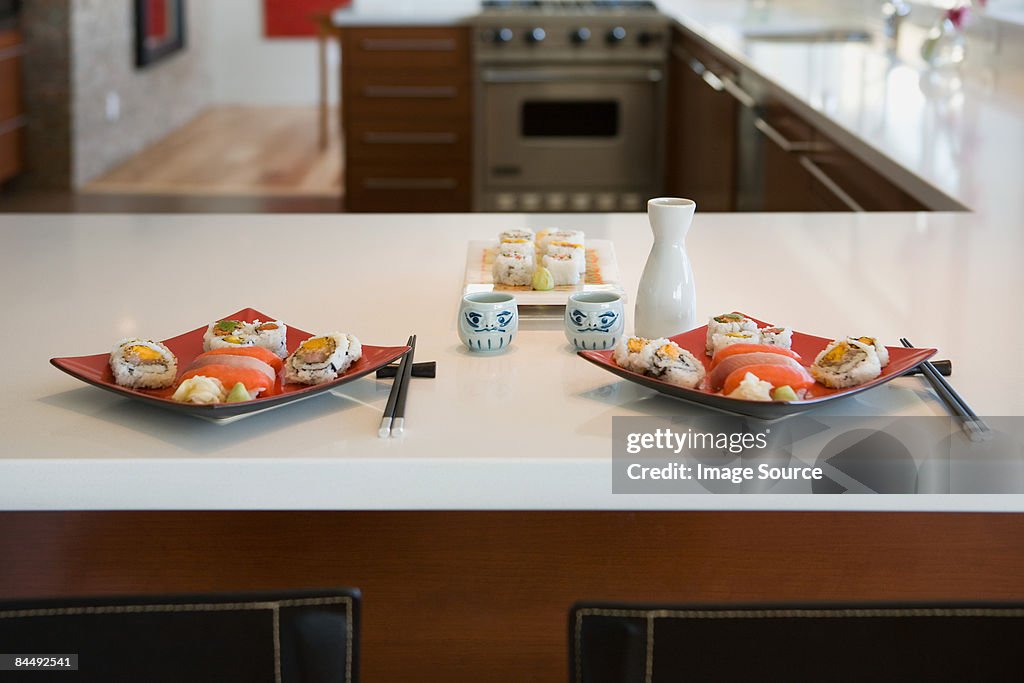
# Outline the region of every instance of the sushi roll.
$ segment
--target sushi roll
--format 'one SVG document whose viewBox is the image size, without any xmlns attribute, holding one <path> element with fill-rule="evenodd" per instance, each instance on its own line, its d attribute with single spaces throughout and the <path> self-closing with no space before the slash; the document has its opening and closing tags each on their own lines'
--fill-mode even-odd
<svg viewBox="0 0 1024 683">
<path fill-rule="evenodd" d="M 501 249 L 496 255 L 492 268 L 492 276 L 495 284 L 511 286 L 527 286 L 531 284 L 535 265 L 534 254 L 526 255 L 512 251 Z"/>
<path fill-rule="evenodd" d="M 711 342 L 711 350 L 708 355 L 714 356 L 719 351 L 729 346 L 736 344 L 760 344 L 760 333 L 756 328 L 752 330 L 746 330 L 713 335 Z"/>
<path fill-rule="evenodd" d="M 261 321 L 257 319 L 248 326 L 248 338 L 252 339 L 255 346 L 269 350 L 280 358 L 284 358 L 288 355 L 287 350 L 287 327 L 281 320 L 267 321 Z"/>
<path fill-rule="evenodd" d="M 691 353 L 668 339 L 660 339 L 649 344 L 641 355 L 641 361 L 646 363 L 645 374 L 662 380 L 674 385 L 692 389 L 697 387 L 705 377 L 706 372 L 702 363 Z"/>
<path fill-rule="evenodd" d="M 528 240 L 514 239 L 501 242 L 499 246 L 497 254 L 519 254 L 533 262 L 535 261 L 536 253 L 534 242 Z"/>
<path fill-rule="evenodd" d="M 859 385 L 881 375 L 881 363 L 874 347 L 854 339 L 834 340 L 819 353 L 811 367 L 811 373 L 818 382 L 830 388 L 845 388 Z"/>
<path fill-rule="evenodd" d="M 537 244 L 542 254 L 548 254 L 551 243 L 558 242 L 567 242 L 580 245 L 585 245 L 584 231 L 575 230 L 547 229 L 538 234 L 537 239 Z"/>
<path fill-rule="evenodd" d="M 566 241 L 550 242 L 547 251 L 547 255 L 553 256 L 568 255 L 576 265 L 578 271 L 582 276 L 586 271 L 586 257 L 584 245 Z"/>
<path fill-rule="evenodd" d="M 647 346 L 651 344 L 651 340 L 641 337 L 631 336 L 622 339 L 613 352 L 613 359 L 617 365 L 625 369 L 637 372 L 644 372 L 644 367 L 640 359 L 642 353 Z"/>
<path fill-rule="evenodd" d="M 792 349 L 792 329 L 787 327 L 777 327 L 767 327 L 759 330 L 762 344 L 788 349 Z"/>
<path fill-rule="evenodd" d="M 532 243 L 534 240 L 534 233 L 532 229 L 526 228 L 519 229 L 507 230 L 500 233 L 499 238 L 500 242 L 524 241 Z"/>
<path fill-rule="evenodd" d="M 204 337 L 203 349 L 206 351 L 223 348 L 230 348 L 254 345 L 255 341 L 249 325 L 243 321 L 225 319 L 210 323 Z"/>
<path fill-rule="evenodd" d="M 545 255 L 542 259 L 542 265 L 549 270 L 553 278 L 555 286 L 574 286 L 579 284 L 580 280 L 580 273 L 576 262 L 573 257 L 567 254 L 560 254 L 556 255 Z"/>
<path fill-rule="evenodd" d="M 856 337 L 850 336 L 848 340 L 855 340 L 867 345 L 872 346 L 875 350 L 878 356 L 882 368 L 886 367 L 889 363 L 889 352 L 886 346 L 880 343 L 876 337 Z"/>
<path fill-rule="evenodd" d="M 177 358 L 164 344 L 151 340 L 135 338 L 128 338 L 120 341 L 115 345 L 110 355 L 109 362 L 116 384 L 124 387 L 142 389 L 154 389 L 170 387 L 174 382 L 177 371 Z"/>
<path fill-rule="evenodd" d="M 286 360 L 284 366 L 284 379 L 286 383 L 311 384 L 321 384 L 332 380 L 347 369 L 362 356 L 361 345 L 358 339 L 353 335 L 335 332 L 329 335 L 312 337 L 303 342 Z"/>
<path fill-rule="evenodd" d="M 746 331 L 753 332 L 757 331 L 758 327 L 755 321 L 739 313 L 733 312 L 713 317 L 709 320 L 705 347 L 708 355 L 713 355 L 714 349 L 712 341 L 715 335 L 721 335 Z"/>
</svg>

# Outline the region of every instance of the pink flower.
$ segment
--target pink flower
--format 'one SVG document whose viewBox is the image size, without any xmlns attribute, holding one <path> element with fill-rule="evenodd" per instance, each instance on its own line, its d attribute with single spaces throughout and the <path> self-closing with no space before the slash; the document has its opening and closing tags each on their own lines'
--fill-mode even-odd
<svg viewBox="0 0 1024 683">
<path fill-rule="evenodd" d="M 959 6 L 947 10 L 945 14 L 946 18 L 958 29 L 962 28 L 969 14 L 967 6 Z"/>
</svg>

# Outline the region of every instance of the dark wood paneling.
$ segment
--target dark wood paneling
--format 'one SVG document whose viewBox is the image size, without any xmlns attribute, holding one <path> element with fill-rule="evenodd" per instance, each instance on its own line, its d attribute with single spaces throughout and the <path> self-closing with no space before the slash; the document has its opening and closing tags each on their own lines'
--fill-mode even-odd
<svg viewBox="0 0 1024 683">
<path fill-rule="evenodd" d="M 1024 600 L 1024 515 L 866 513 L 597 512 L 308 512 L 0 513 L 0 592 L 5 598 L 136 593 L 248 590 L 346 585 L 364 590 L 362 653 L 366 681 L 560 682 L 565 680 L 567 610 L 574 600 L 689 602 L 916 600 Z"/>
</svg>

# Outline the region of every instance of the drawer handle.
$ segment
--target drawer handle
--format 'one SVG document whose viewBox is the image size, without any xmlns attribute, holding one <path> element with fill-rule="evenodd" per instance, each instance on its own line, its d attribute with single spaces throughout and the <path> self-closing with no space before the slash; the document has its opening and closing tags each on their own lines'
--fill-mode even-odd
<svg viewBox="0 0 1024 683">
<path fill-rule="evenodd" d="M 377 132 L 368 132 L 363 135 L 363 141 L 368 144 L 411 144 L 444 145 L 456 144 L 458 138 L 457 134 L 444 132 L 430 133 Z"/>
<path fill-rule="evenodd" d="M 446 52 L 455 51 L 457 42 L 453 39 L 363 39 L 360 44 L 363 51 L 384 52 L 401 51 Z"/>
<path fill-rule="evenodd" d="M 747 109 L 753 109 L 756 105 L 756 99 L 744 90 L 731 78 L 727 76 L 719 76 L 695 57 L 681 49 L 673 49 L 673 57 L 685 62 L 694 73 L 700 77 L 713 89 L 718 92 L 725 91 Z"/>
<path fill-rule="evenodd" d="M 805 156 L 800 158 L 801 165 L 816 179 L 853 212 L 864 212 L 864 208 L 844 190 L 814 162 L 809 158 Z"/>
<path fill-rule="evenodd" d="M 451 190 L 458 187 L 458 181 L 454 178 L 366 178 L 363 182 L 363 188 L 373 190 L 422 190 L 426 189 L 445 190 Z"/>
<path fill-rule="evenodd" d="M 458 91 L 456 87 L 446 86 L 368 86 L 363 89 L 364 96 L 370 98 L 400 98 L 423 99 L 455 99 Z"/>
<path fill-rule="evenodd" d="M 826 151 L 826 146 L 819 144 L 805 141 L 795 142 L 788 139 L 779 131 L 762 118 L 759 117 L 754 120 L 754 126 L 762 133 L 784 151 L 788 153 L 795 152 L 807 152 Z"/>
</svg>

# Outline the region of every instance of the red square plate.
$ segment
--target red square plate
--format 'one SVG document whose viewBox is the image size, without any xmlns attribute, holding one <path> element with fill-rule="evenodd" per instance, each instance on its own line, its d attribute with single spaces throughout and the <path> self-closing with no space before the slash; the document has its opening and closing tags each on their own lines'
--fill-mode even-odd
<svg viewBox="0 0 1024 683">
<path fill-rule="evenodd" d="M 714 393 L 705 387 L 689 389 L 621 368 L 612 359 L 613 350 L 593 351 L 579 351 L 578 355 L 612 373 L 667 395 L 723 412 L 769 420 L 797 414 L 828 403 L 834 400 L 853 395 L 881 385 L 912 370 L 919 364 L 931 358 L 938 350 L 930 348 L 887 347 L 890 355 L 890 361 L 879 377 L 860 385 L 844 389 L 831 389 L 819 384 L 809 388 L 806 399 L 792 402 L 773 401 L 769 402 L 732 398 Z M 792 350 L 801 356 L 805 365 L 809 365 L 821 350 L 834 340 L 794 331 L 792 337 Z M 708 367 L 711 360 L 705 353 L 707 325 L 672 337 L 679 346 L 690 351 Z M 762 327 L 771 325 L 754 319 Z"/>
<path fill-rule="evenodd" d="M 227 404 L 199 405 L 177 402 L 170 399 L 175 387 L 154 390 L 126 388 L 116 384 L 109 366 L 109 352 L 87 356 L 52 358 L 51 364 L 79 380 L 126 397 L 179 412 L 214 420 L 232 418 L 279 406 L 319 394 L 365 376 L 394 361 L 408 350 L 408 346 L 386 347 L 362 345 L 363 356 L 343 374 L 331 382 L 317 385 L 282 384 L 280 376 L 269 394 L 247 402 Z M 195 357 L 203 352 L 203 337 L 208 327 L 204 326 L 162 341 L 178 358 L 179 375 L 184 373 Z M 250 307 L 220 318 L 250 321 L 256 319 L 277 320 Z M 289 325 L 287 345 L 289 353 L 293 352 L 302 341 L 314 335 Z"/>
</svg>

